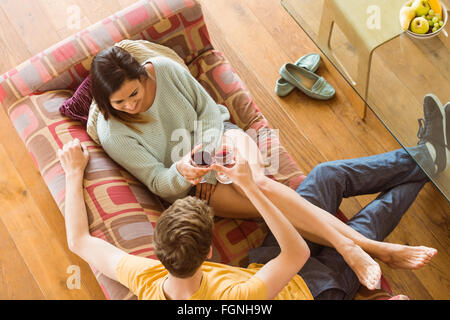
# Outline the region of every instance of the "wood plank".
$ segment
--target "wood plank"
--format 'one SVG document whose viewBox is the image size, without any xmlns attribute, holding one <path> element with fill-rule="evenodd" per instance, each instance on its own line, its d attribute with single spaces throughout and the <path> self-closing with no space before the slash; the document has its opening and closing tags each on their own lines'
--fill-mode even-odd
<svg viewBox="0 0 450 320">
<path fill-rule="evenodd" d="M 17 247 L 31 273 L 41 289 L 46 299 L 91 299 L 88 291 L 84 288 L 73 290 L 68 289 L 66 283 L 68 276 L 66 272 L 68 267 L 77 264 L 67 253 L 44 219 L 10 160 L 5 149 L 1 145 L 0 150 L 0 173 L 0 195 L 2 207 L 0 218 Z"/>
<path fill-rule="evenodd" d="M 86 28 L 90 25 L 90 21 L 88 19 L 83 13 L 81 8 L 75 0 L 40 0 L 41 6 L 46 13 L 60 39 L 62 40 Z"/>
<path fill-rule="evenodd" d="M 343 80 L 341 75 L 327 58 L 322 54 L 322 65 L 316 72 L 327 79 L 337 89 L 337 97 L 329 102 L 329 107 L 340 121 L 340 125 L 350 129 L 352 136 L 339 140 L 328 137 L 322 141 L 313 137 L 309 132 L 314 131 L 318 118 L 326 129 L 334 133 L 334 136 L 341 136 L 341 130 L 331 130 L 329 123 L 333 121 L 319 114 L 317 110 L 308 105 L 307 112 L 311 112 L 313 119 L 301 123 L 310 123 L 312 127 L 307 134 L 315 144 L 333 152 L 324 155 L 329 160 L 352 158 L 363 156 L 367 156 L 386 152 L 401 148 L 401 147 L 369 108 L 365 121 L 361 120 L 351 106 L 355 99 L 361 101 L 361 99 L 347 82 Z M 320 52 L 310 38 L 296 25 L 285 10 L 280 10 L 279 3 L 272 1 L 262 2 L 255 0 L 250 0 L 245 3 L 258 18 L 260 24 L 264 26 L 276 41 L 281 49 L 286 52 L 292 62 L 297 60 L 300 56 L 312 52 Z M 359 206 L 347 206 L 348 199 L 344 199 L 342 209 L 349 218 L 374 199 L 376 195 L 358 196 Z M 346 152 L 341 152 L 337 146 L 346 150 L 348 141 L 358 141 L 364 150 L 357 154 L 353 148 Z M 290 103 L 294 104 L 299 97 L 295 97 Z M 320 102 L 316 102 L 321 110 Z M 276 25 L 271 21 L 277 21 Z"/>
<path fill-rule="evenodd" d="M 359 140 L 366 150 L 366 155 L 374 154 L 397 149 L 400 147 L 395 140 L 378 121 L 369 126 L 357 116 L 352 107 L 349 107 L 355 99 L 361 100 L 354 90 L 346 81 L 342 81 L 342 76 L 328 59 L 327 57 L 321 54 L 322 60 L 322 66 L 318 69 L 317 73 L 327 79 L 337 90 L 337 98 L 330 101 L 330 107 L 345 126 L 350 127 L 355 139 Z M 260 22 L 272 35 L 279 45 L 287 54 L 292 62 L 296 60 L 303 55 L 312 52 L 320 52 L 313 42 L 296 24 L 285 10 L 280 9 L 279 3 L 275 1 L 269 1 L 263 4 L 259 1 L 251 0 L 247 2 L 252 11 L 258 16 Z M 272 19 L 277 20 L 276 24 L 271 23 Z M 385 140 L 390 141 L 386 146 Z M 381 132 L 382 139 L 378 138 Z M 352 157 L 358 156 L 353 153 Z M 366 117 L 373 117 L 373 114 Z M 376 131 L 372 130 L 375 126 Z M 380 144 L 380 140 L 384 142 Z"/>
<path fill-rule="evenodd" d="M 97 282 L 89 266 L 80 258 L 69 251 L 67 247 L 64 219 L 51 194 L 46 184 L 29 154 L 22 141 L 3 110 L 0 110 L 0 139 L 4 148 L 12 162 L 18 174 L 21 178 L 27 191 L 38 209 L 40 214 L 48 225 L 51 233 L 63 247 L 67 255 L 69 255 L 76 265 L 80 266 L 81 273 L 83 274 L 83 283 L 94 299 L 104 299 L 104 295 Z"/>
<path fill-rule="evenodd" d="M 450 64 L 447 58 L 448 50 L 444 44 L 450 40 L 436 38 L 425 40 L 412 39 L 405 34 L 384 44 L 375 50 L 373 55 L 369 91 L 367 100 L 370 106 L 402 145 L 409 147 L 417 144 L 416 133 L 418 129 L 417 119 L 423 117 L 422 103 L 424 95 L 430 91 L 436 95 L 443 101 L 450 101 L 450 90 L 448 90 Z M 294 1 L 288 0 L 284 1 L 296 19 L 300 21 L 303 28 L 307 29 L 311 37 L 317 42 L 317 33 L 320 23 L 323 1 L 309 2 L 305 0 Z M 356 79 L 356 67 L 358 60 L 357 54 L 347 39 L 339 30 L 339 26 L 334 26 L 331 44 L 336 43 L 334 50 L 337 57 L 349 71 L 353 78 Z M 438 178 L 434 178 L 435 182 L 444 193 L 448 193 L 450 189 L 450 172 L 445 172 Z M 285 39 L 286 37 L 281 36 L 276 39 Z M 265 12 L 273 12 L 269 10 Z"/>
<path fill-rule="evenodd" d="M 2 26 L 0 29 L 0 74 L 9 71 L 12 67 L 17 65 L 27 60 L 31 55 L 24 41 L 14 28 L 11 27 L 11 23 L 7 15 L 0 6 L 0 19 Z"/>
<path fill-rule="evenodd" d="M 18 0 L 2 0 L 0 3 L 0 7 L 8 14 L 9 20 L 14 29 L 20 36 L 26 44 L 29 50 L 32 55 L 36 54 L 56 43 L 60 40 L 55 31 L 46 14 L 42 9 L 40 5 L 40 1 Z"/>
<path fill-rule="evenodd" d="M 137 2 L 137 0 L 118 0 L 119 4 L 120 4 L 121 8 L 125 8 Z"/>
<path fill-rule="evenodd" d="M 45 298 L 38 285 L 29 271 L 23 259 L 19 253 L 14 243 L 4 225 L 0 220 L 0 300 L 7 299 L 41 300 Z"/>
<path fill-rule="evenodd" d="M 413 271 L 409 270 L 396 270 L 396 272 L 391 272 L 391 269 L 382 263 L 380 263 L 383 275 L 389 274 L 388 281 L 394 294 L 399 294 L 406 295 L 412 300 L 428 300 L 437 299 L 432 297 L 424 286 L 422 281 L 417 277 Z"/>
<path fill-rule="evenodd" d="M 40 0 L 39 2 L 44 12 L 46 13 L 54 28 L 54 29 L 59 30 L 66 28 L 69 23 L 74 22 L 81 21 L 81 9 L 76 1 L 77 0 Z M 71 7 L 77 7 L 80 13 L 80 17 L 74 16 L 74 19 L 69 19 L 71 12 Z"/>
<path fill-rule="evenodd" d="M 89 0 L 76 0 L 76 2 L 82 10 L 84 16 L 88 18 L 90 24 L 94 24 L 99 21 L 118 11 L 119 11 L 123 8 L 117 0 L 99 0 L 95 1 Z"/>
</svg>

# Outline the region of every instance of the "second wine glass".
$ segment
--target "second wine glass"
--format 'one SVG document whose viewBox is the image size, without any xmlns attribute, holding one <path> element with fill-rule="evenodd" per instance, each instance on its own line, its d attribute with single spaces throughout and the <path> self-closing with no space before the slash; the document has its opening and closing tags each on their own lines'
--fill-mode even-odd
<svg viewBox="0 0 450 320">
<path fill-rule="evenodd" d="M 222 145 L 221 147 L 217 149 L 215 153 L 213 158 L 214 162 L 215 163 L 223 166 L 229 168 L 233 167 L 235 163 L 234 151 L 232 146 L 228 145 Z M 222 173 L 216 172 L 216 178 L 220 183 L 225 184 L 230 184 L 233 182 L 232 181 L 227 175 Z"/>
</svg>

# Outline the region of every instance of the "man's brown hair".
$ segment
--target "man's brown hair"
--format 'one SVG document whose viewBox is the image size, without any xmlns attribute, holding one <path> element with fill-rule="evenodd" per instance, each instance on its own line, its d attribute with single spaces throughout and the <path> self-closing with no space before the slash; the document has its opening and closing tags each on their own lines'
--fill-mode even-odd
<svg viewBox="0 0 450 320">
<path fill-rule="evenodd" d="M 154 238 L 156 255 L 161 262 L 172 275 L 179 278 L 186 278 L 192 276 L 206 259 L 209 252 L 212 241 L 213 229 L 213 210 L 203 201 L 191 196 L 176 200 L 167 210 L 165 210 L 158 220 L 155 230 Z"/>
</svg>

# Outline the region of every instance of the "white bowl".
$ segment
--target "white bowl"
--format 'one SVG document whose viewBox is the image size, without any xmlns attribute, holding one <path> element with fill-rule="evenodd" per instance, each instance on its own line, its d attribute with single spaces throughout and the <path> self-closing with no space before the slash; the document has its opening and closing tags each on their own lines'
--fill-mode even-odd
<svg viewBox="0 0 450 320">
<path fill-rule="evenodd" d="M 424 34 L 417 34 L 408 29 L 407 31 L 406 29 L 406 33 L 412 37 L 418 39 L 429 39 L 434 37 L 444 30 L 444 34 L 448 37 L 447 33 L 444 29 L 447 24 L 448 20 L 448 14 L 446 6 L 441 2 L 442 10 L 444 25 L 439 29 L 435 32 Z"/>
</svg>

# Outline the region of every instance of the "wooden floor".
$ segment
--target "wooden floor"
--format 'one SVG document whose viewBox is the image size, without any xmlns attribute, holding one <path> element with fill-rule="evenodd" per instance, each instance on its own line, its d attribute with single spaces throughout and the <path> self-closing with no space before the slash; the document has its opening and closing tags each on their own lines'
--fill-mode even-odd
<svg viewBox="0 0 450 320">
<path fill-rule="evenodd" d="M 399 145 L 369 110 L 366 121 L 361 121 L 351 107 L 359 98 L 326 59 L 317 72 L 324 77 L 338 90 L 336 98 L 327 102 L 314 101 L 299 93 L 293 93 L 285 98 L 279 98 L 273 91 L 280 66 L 305 54 L 319 51 L 276 0 L 201 0 L 207 24 L 214 46 L 225 54 L 252 94 L 256 102 L 273 127 L 280 129 L 280 139 L 299 166 L 307 173 L 317 164 L 324 161 L 372 155 L 397 149 Z M 0 299 L 105 299 L 88 265 L 69 251 L 66 244 L 63 218 L 23 144 L 2 109 L 0 115 Z M 68 27 L 68 23 L 77 7 L 81 10 L 79 25 L 81 29 L 129 5 L 133 0 L 0 0 L 0 74 L 68 36 L 79 31 Z M 387 239 L 391 242 L 414 245 L 425 245 L 437 248 L 439 253 L 429 265 L 417 271 L 393 270 L 380 264 L 395 293 L 407 294 L 411 299 L 450 299 L 449 219 L 449 204 L 433 185 L 427 183 L 396 229 Z M 372 200 L 375 194 L 344 200 L 341 209 L 349 218 Z M 67 281 L 71 275 L 68 268 L 73 265 L 81 267 L 81 288 L 68 290 Z"/>
</svg>

